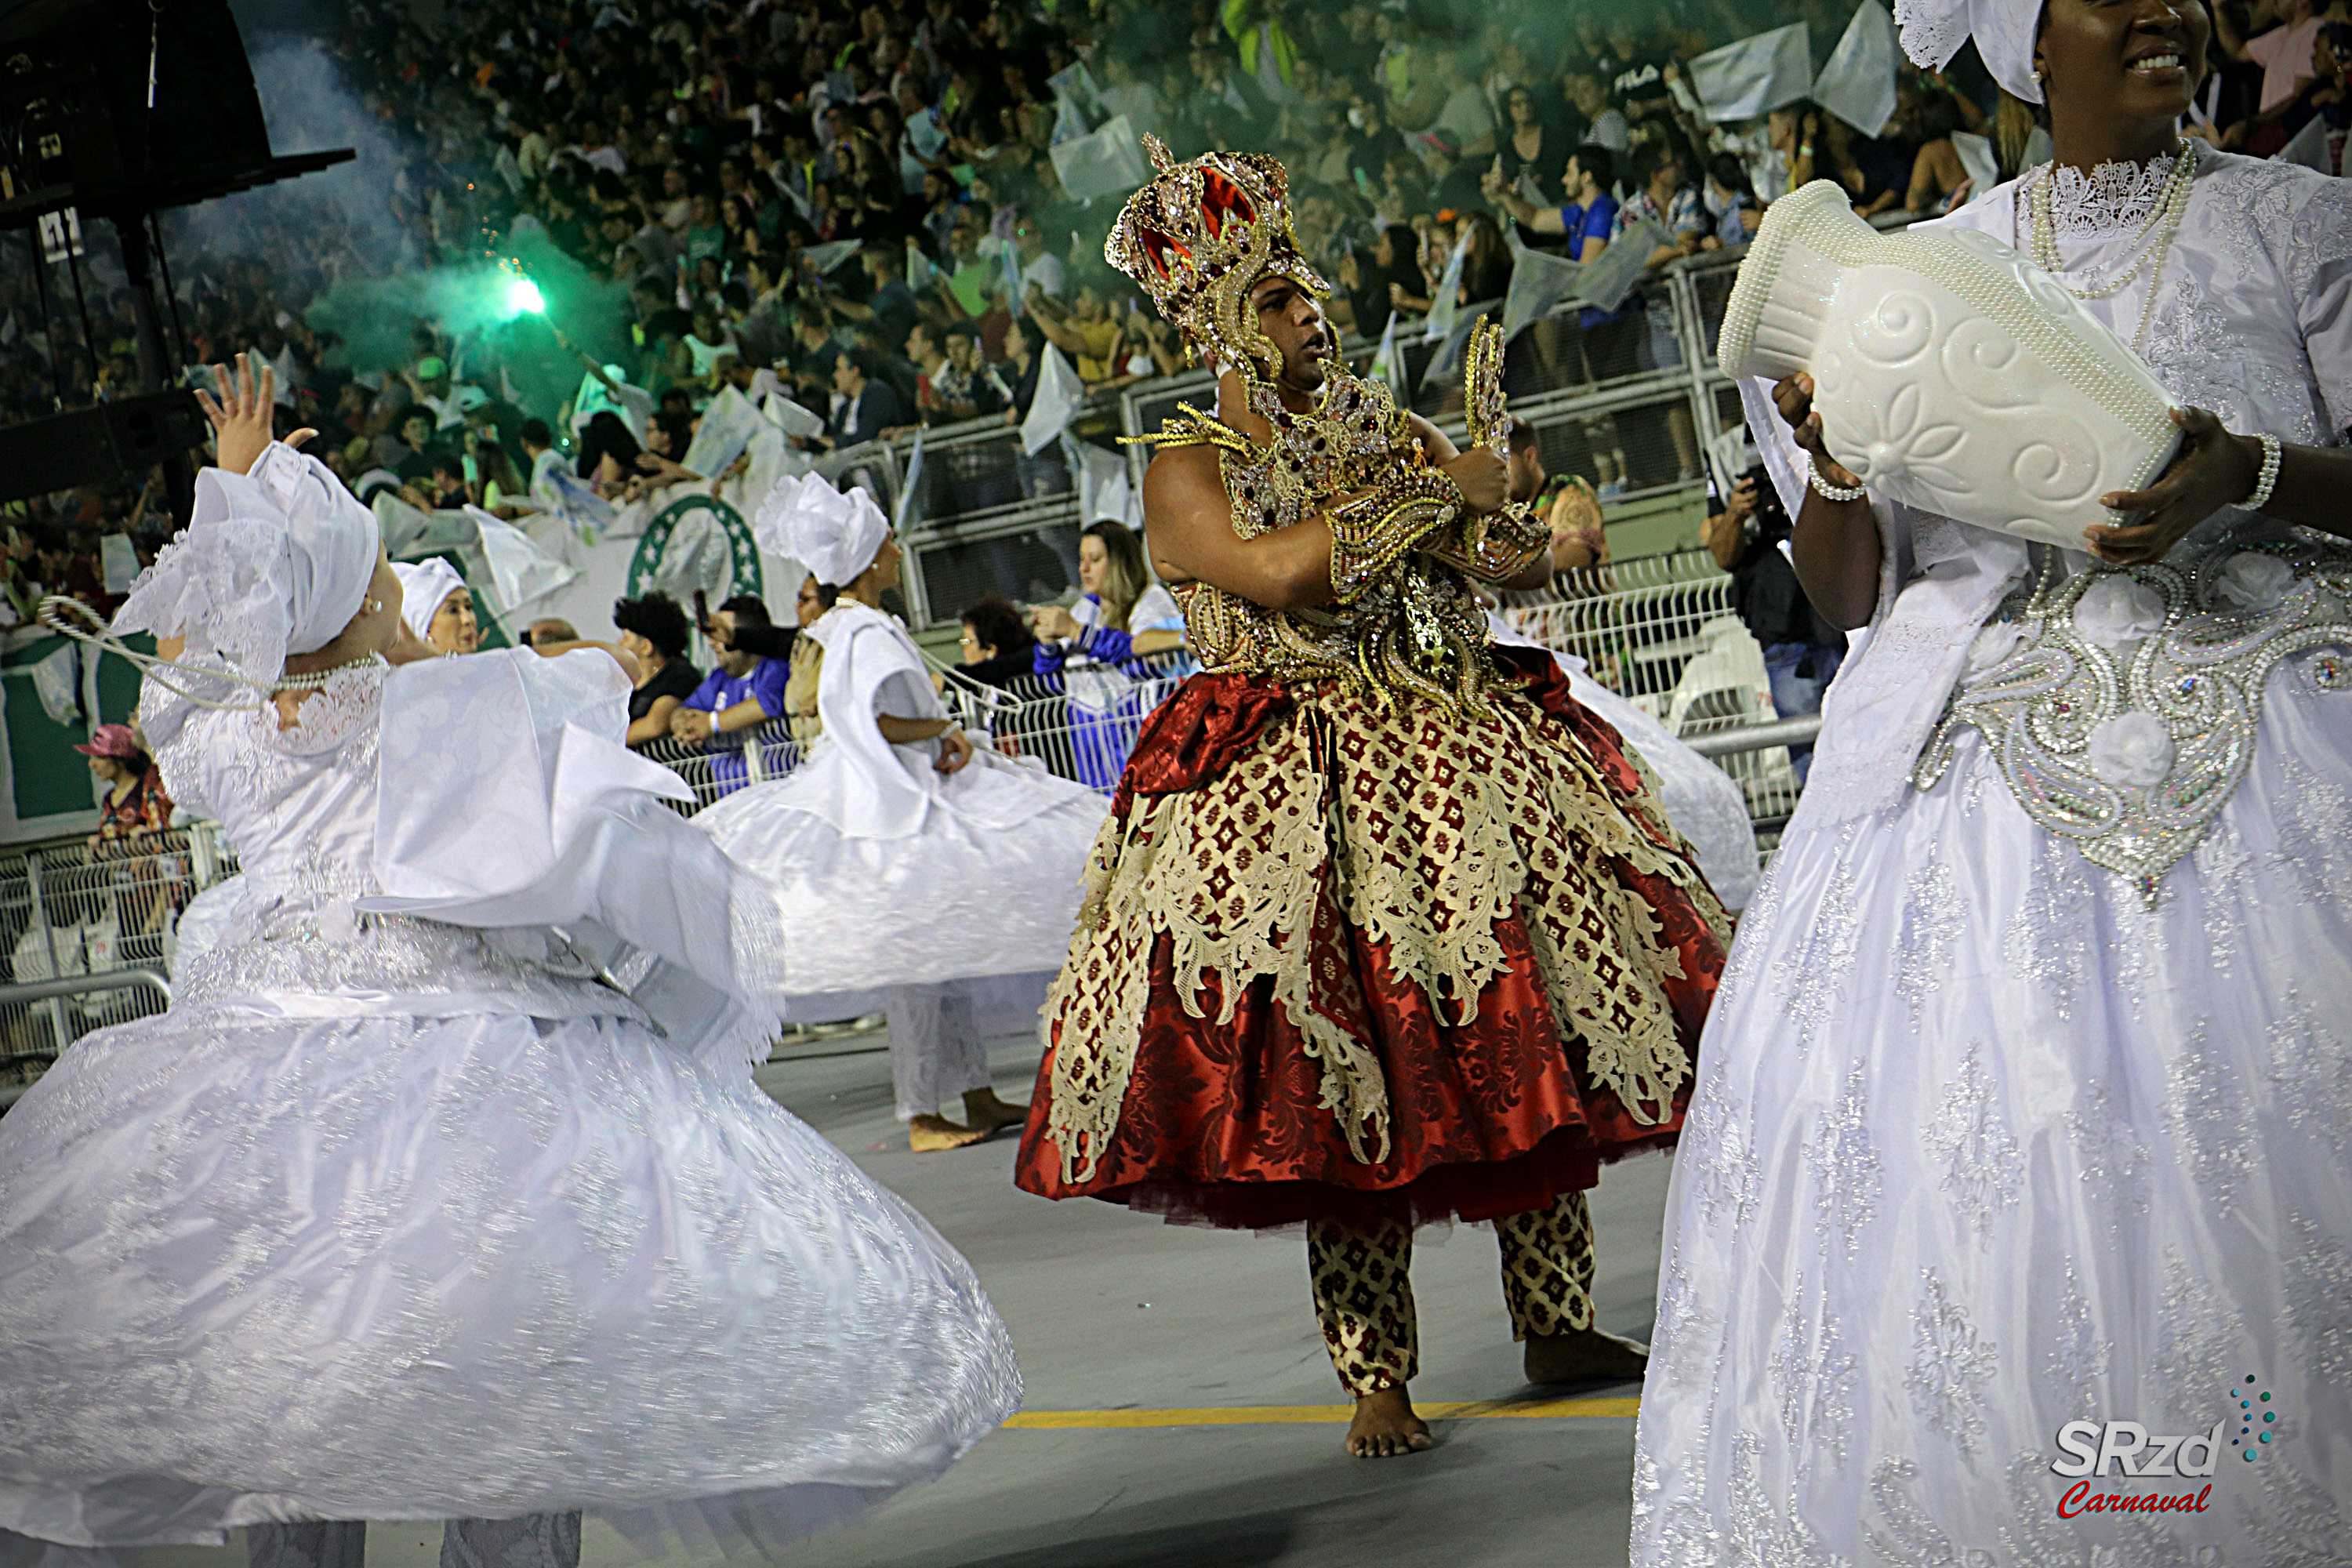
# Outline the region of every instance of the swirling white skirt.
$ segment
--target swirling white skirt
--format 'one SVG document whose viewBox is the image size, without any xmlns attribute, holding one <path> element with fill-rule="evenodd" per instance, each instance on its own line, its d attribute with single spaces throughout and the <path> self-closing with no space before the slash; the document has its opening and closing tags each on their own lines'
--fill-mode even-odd
<svg viewBox="0 0 2352 1568">
<path fill-rule="evenodd" d="M 1020 1381 L 1006 1333 L 964 1260 L 921 1219 L 740 1075 L 701 1067 L 631 1018 L 491 1016 L 278 1019 L 181 1010 L 82 1040 L 0 1123 L 0 1530 L 80 1546 L 218 1542 L 226 1528 L 269 1520 L 487 1518 L 585 1509 L 654 1548 L 671 1538 L 770 1552 L 943 1470 L 1018 1405 Z"/>
<path fill-rule="evenodd" d="M 829 1018 L 870 1010 L 893 988 L 961 983 L 978 998 L 1022 994 L 1034 1019 L 1037 987 L 1003 984 L 1013 977 L 1051 976 L 1066 961 L 1076 920 L 1086 862 L 1108 813 L 1108 799 L 1080 785 L 982 751 L 963 772 L 947 780 L 916 832 L 897 837 L 865 837 L 842 830 L 827 815 L 825 769 L 846 764 L 837 754 L 821 752 L 797 773 L 736 792 L 694 817 L 730 858 L 767 884 L 782 923 L 784 992 L 774 1000 L 787 1018 Z M 984 805 L 967 812 L 961 802 L 980 796 Z"/>
<path fill-rule="evenodd" d="M 1940 784 L 1882 815 L 1822 830 L 1793 824 L 1742 927 L 1701 1047 L 1701 1075 L 1669 1194 L 1656 1338 L 1639 1422 L 1633 1561 L 1658 1565 L 2312 1564 L 2341 1562 L 2352 1483 L 2352 698 L 2300 689 L 2276 671 L 2252 766 L 2201 847 L 2166 876 L 2158 907 L 2031 822 L 1974 735 Z M 2074 1420 L 2136 1422 L 2156 1435 L 2224 1433 L 2210 1478 L 2096 1478 L 2071 1504 L 2057 1434 Z M 2194 1494 L 2210 1482 L 2204 1511 L 2109 1514 L 2091 1496 Z"/>
</svg>

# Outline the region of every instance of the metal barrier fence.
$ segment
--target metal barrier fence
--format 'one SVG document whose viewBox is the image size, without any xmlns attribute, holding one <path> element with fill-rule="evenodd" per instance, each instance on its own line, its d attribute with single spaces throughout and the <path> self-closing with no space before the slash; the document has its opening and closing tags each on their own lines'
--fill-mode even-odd
<svg viewBox="0 0 2352 1568">
<path fill-rule="evenodd" d="M 1669 732 L 1687 742 L 1751 730 L 1778 720 L 1761 648 L 1738 617 L 1732 602 L 1732 579 L 1702 550 L 1613 563 L 1564 575 L 1541 595 L 1506 595 L 1501 615 L 1514 629 L 1556 652 L 1582 660 L 1594 679 L 1661 721 Z M 1759 831 L 1778 826 L 1793 811 L 1800 785 L 1785 740 L 1764 749 L 1723 743 L 1714 748 L 1718 764 L 1740 785 Z"/>
<path fill-rule="evenodd" d="M 1801 788 L 1789 747 L 1806 742 L 1778 720 L 1761 649 L 1732 606 L 1732 579 L 1702 550 L 1631 560 L 1565 574 L 1543 594 L 1507 595 L 1501 611 L 1507 625 L 1556 653 L 1581 660 L 1594 679 L 1643 709 L 1680 739 L 1699 742 L 1739 784 L 1759 833 L 1773 830 L 1792 813 Z M 938 667 L 938 682 L 956 718 L 998 753 L 1109 794 L 1146 720 L 1193 666 L 1181 653 L 1107 666 L 1076 665 L 1058 674 L 1021 678 L 1002 687 L 978 686 L 951 667 Z M 731 737 L 720 751 L 657 741 L 646 753 L 678 773 L 694 794 L 688 816 L 749 783 L 782 775 L 799 764 L 806 752 L 780 721 Z M 1743 742 L 1749 731 L 1772 738 L 1768 745 Z"/>
<path fill-rule="evenodd" d="M 1189 658 L 1181 655 L 1130 659 L 1116 665 L 1074 665 L 1059 674 L 1022 678 L 1001 687 L 982 687 L 950 673 L 946 691 L 970 732 L 986 735 L 996 754 L 1032 765 L 1108 795 L 1114 790 L 1145 721 L 1195 666 Z"/>
<path fill-rule="evenodd" d="M 0 942 L 10 984 L 0 985 L 0 1105 L 42 1071 L 64 1046 L 89 1030 L 155 1013 L 164 1001 L 158 988 L 131 984 L 79 985 L 73 983 L 142 972 L 168 973 L 180 915 L 198 892 L 234 868 L 213 826 L 201 823 L 189 829 L 85 845 L 49 846 L 0 861 Z"/>
<path fill-rule="evenodd" d="M 950 666 L 937 668 L 941 695 L 966 732 L 1001 757 L 1110 794 L 1145 720 L 1194 667 L 1188 657 L 1179 654 L 1127 660 L 1116 666 L 1075 665 L 1061 675 L 1023 677 L 998 688 L 975 683 Z M 719 748 L 661 739 L 641 749 L 642 753 L 677 773 L 693 794 L 692 803 L 676 802 L 677 809 L 689 816 L 748 784 L 782 777 L 800 765 L 814 743 L 793 740 L 788 721 L 780 721 L 730 735 Z"/>
<path fill-rule="evenodd" d="M 120 1007 L 121 1016 L 100 1016 L 87 1026 L 90 1029 L 153 1013 L 169 1005 L 172 990 L 166 976 L 154 968 L 142 965 L 104 973 L 0 985 L 0 1009 L 16 1010 L 71 1001 L 78 1010 L 88 1005 L 87 998 L 134 994 L 156 1005 Z M 0 1110 L 14 1104 L 55 1059 L 58 1049 L 28 1052 L 7 1059 L 8 1073 L 0 1077 Z"/>
</svg>

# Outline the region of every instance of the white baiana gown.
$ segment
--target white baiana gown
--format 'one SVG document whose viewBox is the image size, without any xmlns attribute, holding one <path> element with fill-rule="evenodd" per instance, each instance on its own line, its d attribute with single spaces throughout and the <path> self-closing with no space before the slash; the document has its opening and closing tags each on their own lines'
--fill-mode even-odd
<svg viewBox="0 0 2352 1568">
<path fill-rule="evenodd" d="M 919 1217 L 753 1084 L 773 1021 L 749 1005 L 774 942 L 763 896 L 660 799 L 667 775 L 623 747 L 627 683 L 610 658 L 586 651 L 551 660 L 520 651 L 336 675 L 282 731 L 275 713 L 194 708 L 149 679 L 142 717 L 174 799 L 222 822 L 245 865 L 230 928 L 184 964 L 167 1013 L 87 1036 L 0 1121 L 0 1558 L 41 1542 L 84 1547 L 220 1542 L 229 1528 L 269 1520 L 487 1518 L 587 1510 L 655 1549 L 670 1538 L 769 1552 L 940 1472 L 1017 1406 L 1020 1381 L 1005 1331 L 964 1260 Z"/>
<path fill-rule="evenodd" d="M 2201 524 L 2157 568 L 2105 573 L 2076 605 L 2091 560 L 1882 506 L 1888 563 L 1873 634 L 1832 686 L 1808 788 L 1740 931 L 1700 1047 L 1701 1073 L 1670 1188 L 1655 1339 L 1640 1414 L 1632 1560 L 1643 1565 L 2268 1568 L 2344 1563 L 2352 1543 L 2352 545 L 2231 510 Z M 2293 444 L 2337 445 L 2352 426 L 2352 183 L 2203 151 L 2143 353 L 2177 399 Z M 2164 181 L 2165 165 L 2066 174 L 2055 197 L 2061 254 L 2075 281 L 2127 268 Z M 2071 1505 L 2059 1431 L 2073 1421 L 2134 1423 L 2158 1437 L 2221 1432 L 2211 1476 L 2093 1476 Z M 2031 242 L 2018 186 L 2005 184 L 1948 222 Z M 1749 416 L 1793 510 L 1801 483 L 1786 435 L 1753 386 Z M 2147 275 L 2090 307 L 2128 342 L 2137 331 Z M 2094 1512 L 2088 1498 L 2203 1496 L 2204 1512 Z M 2038 612 L 2024 593 L 2046 565 L 2053 595 Z"/>
<path fill-rule="evenodd" d="M 919 649 L 894 616 L 845 598 L 804 631 L 824 649 L 817 697 L 824 734 L 803 764 L 783 777 L 736 791 L 693 818 L 730 857 L 769 883 L 784 931 L 782 975 L 776 1000 L 789 1016 L 820 1019 L 871 1010 L 901 988 L 964 984 L 985 999 L 1019 995 L 1032 1019 L 1048 981 L 1066 959 L 1076 923 L 1085 862 L 1108 812 L 1108 800 L 1085 786 L 998 755 L 979 740 L 971 763 L 951 775 L 936 772 L 939 741 L 894 747 L 880 734 L 877 714 L 917 720 L 947 717 Z"/>
</svg>

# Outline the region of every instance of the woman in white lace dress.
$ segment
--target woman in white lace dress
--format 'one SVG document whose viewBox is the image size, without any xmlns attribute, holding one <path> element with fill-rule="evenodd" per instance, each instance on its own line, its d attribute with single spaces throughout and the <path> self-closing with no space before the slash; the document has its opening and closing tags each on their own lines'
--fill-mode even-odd
<svg viewBox="0 0 2352 1568">
<path fill-rule="evenodd" d="M 479 637 L 471 595 L 461 575 L 441 556 L 414 563 L 394 563 L 391 569 L 402 586 L 402 622 L 421 647 L 438 656 L 470 654 L 478 650 Z M 232 875 L 201 892 L 178 917 L 167 959 L 173 973 L 194 965 L 224 935 L 236 929 L 246 886 L 241 877 Z"/>
<path fill-rule="evenodd" d="M 900 623 L 876 606 L 880 595 L 898 583 L 899 549 L 870 496 L 810 477 L 780 480 L 754 519 L 763 549 L 809 566 L 827 607 L 803 633 L 824 649 L 817 699 L 823 737 L 805 762 L 785 777 L 737 791 L 694 819 L 727 853 L 769 883 L 784 931 L 783 974 L 772 999 L 788 1017 L 827 1019 L 878 1009 L 887 1015 L 896 1107 L 917 1152 L 963 1147 L 1024 1121 L 1027 1107 L 1004 1102 L 992 1087 L 985 1048 L 989 1035 L 1032 1028 L 1076 927 L 1082 871 L 1108 804 L 1091 789 L 974 747 L 940 701 L 919 650 Z M 951 1096 L 962 1100 L 961 1124 L 940 1113 Z"/>
<path fill-rule="evenodd" d="M 1940 65 L 1969 33 L 2009 91 L 2047 103 L 2057 157 L 1948 219 L 2035 256 L 2147 363 L 2184 409 L 2185 454 L 2087 553 L 2031 545 L 1933 516 L 1807 491 L 1854 482 L 1823 454 L 1806 382 L 1744 390 L 1797 525 L 1796 563 L 1824 614 L 1873 633 L 1831 689 L 1809 788 L 1743 926 L 1701 1048 L 1701 1083 L 1676 1163 L 1636 1460 L 1633 1562 L 1662 1565 L 2321 1564 L 2343 1562 L 2352 1469 L 2352 186 L 2174 139 L 2205 62 L 2209 21 L 2191 0 L 1976 0 L 1905 8 L 1912 58 Z M 2137 1477 L 2097 1449 L 2131 1441 L 2144 1428 Z"/>
<path fill-rule="evenodd" d="M 242 1524 L 268 1568 L 358 1568 L 363 1519 L 450 1519 L 454 1562 L 576 1563 L 583 1509 L 652 1548 L 674 1537 L 769 1552 L 942 1470 L 1015 1407 L 1019 1381 L 1005 1333 L 964 1262 L 929 1226 L 758 1089 L 749 1067 L 773 1032 L 757 1004 L 774 933 L 740 872 L 663 803 L 673 783 L 620 743 L 629 682 L 612 657 L 512 651 L 387 667 L 402 603 L 368 514 L 319 462 L 268 440 L 269 387 L 241 383 L 190 527 L 131 595 L 115 626 L 186 642 L 179 663 L 150 673 L 142 716 L 176 798 L 220 820 L 246 867 L 241 921 L 182 972 L 168 1012 L 82 1038 L 0 1125 L 0 1561 L 66 1549 L 218 1542 Z M 573 956 L 586 945 L 631 978 L 632 996 Z"/>
</svg>

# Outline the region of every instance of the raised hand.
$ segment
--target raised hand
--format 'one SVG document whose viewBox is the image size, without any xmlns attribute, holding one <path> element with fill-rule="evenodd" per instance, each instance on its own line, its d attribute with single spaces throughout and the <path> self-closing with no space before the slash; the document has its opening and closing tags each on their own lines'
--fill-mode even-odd
<svg viewBox="0 0 2352 1568">
<path fill-rule="evenodd" d="M 1508 471 L 1504 460 L 1490 449 L 1482 446 L 1460 454 L 1441 467 L 1461 490 L 1468 510 L 1475 514 L 1492 513 L 1501 509 L 1508 500 Z"/>
<path fill-rule="evenodd" d="M 214 381 L 223 393 L 217 400 L 207 389 L 197 388 L 196 397 L 215 431 L 216 463 L 219 468 L 242 474 L 249 471 L 274 438 L 274 373 L 265 359 L 257 376 L 251 363 L 254 357 L 241 352 L 236 358 L 234 378 L 226 365 L 213 366 Z M 286 437 L 286 445 L 297 449 L 318 433 L 307 426 Z"/>
</svg>

